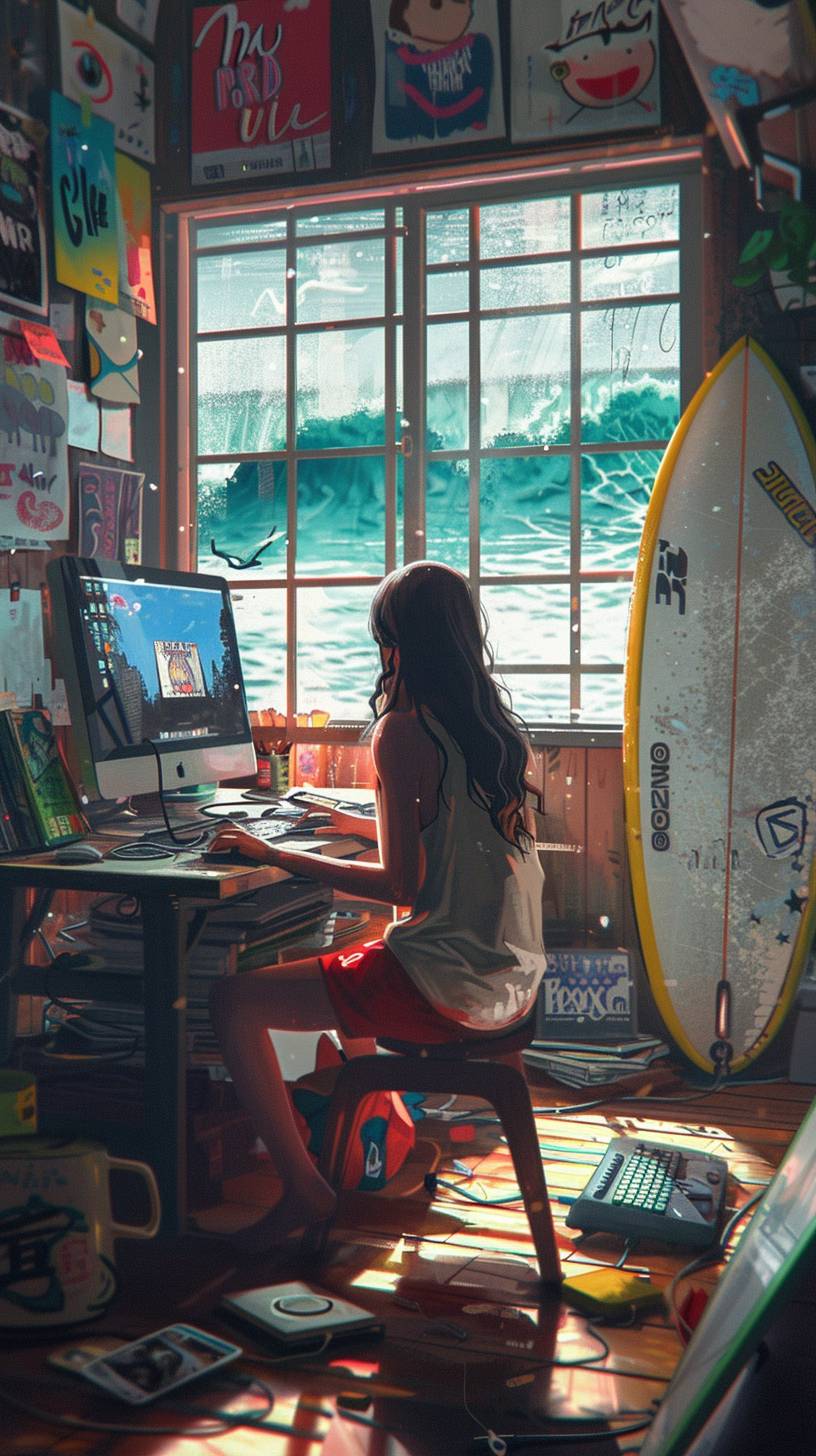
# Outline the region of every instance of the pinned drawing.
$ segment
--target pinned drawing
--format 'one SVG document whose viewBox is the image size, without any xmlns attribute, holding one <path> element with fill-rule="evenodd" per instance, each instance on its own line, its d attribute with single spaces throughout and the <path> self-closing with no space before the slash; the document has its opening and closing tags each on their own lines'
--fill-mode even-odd
<svg viewBox="0 0 816 1456">
<path fill-rule="evenodd" d="M 331 163 L 330 136 L 331 104 L 330 33 L 330 0 L 234 0 L 230 4 L 198 6 L 193 9 L 192 70 L 192 182 L 204 184 L 328 168 Z"/>
<path fill-rule="evenodd" d="M 135 317 L 115 305 L 101 304 L 87 300 L 85 320 L 89 348 L 91 392 L 100 399 L 116 404 L 136 405 L 140 402 L 137 330 Z"/>
<path fill-rule="evenodd" d="M 513 0 L 511 27 L 512 76 L 512 140 L 517 142 L 657 126 L 660 121 L 658 0 L 600 0 L 594 4 L 575 5 L 574 0 L 544 0 L 534 7 L 521 0 Z"/>
<path fill-rule="evenodd" d="M 146 162 L 155 161 L 154 63 L 136 47 L 94 19 L 92 10 L 80 10 L 63 0 L 58 0 L 61 66 L 61 87 L 64 95 L 78 104 L 86 113 L 105 118 L 115 126 L 115 147 Z"/>
<path fill-rule="evenodd" d="M 0 334 L 3 354 L 2 382 L 0 386 L 0 537 L 30 538 L 41 542 L 65 539 L 68 535 L 67 398 L 65 367 L 35 358 L 21 335 Z"/>
<path fill-rule="evenodd" d="M 118 151 L 115 164 L 119 228 L 119 307 L 152 324 L 157 323 L 152 261 L 152 230 L 150 176 L 146 169 Z"/>
<path fill-rule="evenodd" d="M 493 139 L 505 135 L 498 24 L 496 0 L 371 0 L 376 62 L 376 96 L 373 137 L 373 152 L 417 149 Z"/>
<path fill-rule="evenodd" d="M 0 301 L 40 314 L 47 313 L 47 274 L 42 200 L 44 126 L 10 107 L 0 104 Z"/>
<path fill-rule="evenodd" d="M 117 18 L 144 41 L 153 45 L 160 0 L 117 0 L 116 7 Z"/>
<path fill-rule="evenodd" d="M 141 557 L 142 505 L 144 473 L 83 462 L 79 467 L 78 486 L 79 514 L 79 555 L 139 564 Z"/>
<path fill-rule="evenodd" d="M 118 297 L 118 259 L 115 203 L 113 126 L 100 117 L 90 117 L 85 127 L 79 106 L 56 93 L 51 94 L 51 158 L 55 260 L 57 281 L 101 300 L 115 303 Z"/>
</svg>

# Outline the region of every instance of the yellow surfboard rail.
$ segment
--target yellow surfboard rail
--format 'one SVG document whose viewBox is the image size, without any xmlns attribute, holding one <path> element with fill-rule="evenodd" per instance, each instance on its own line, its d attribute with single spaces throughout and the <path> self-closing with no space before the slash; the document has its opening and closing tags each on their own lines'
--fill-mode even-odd
<svg viewBox="0 0 816 1456">
<path fill-rule="evenodd" d="M 747 334 L 732 346 L 703 381 L 678 422 L 658 469 L 644 524 L 640 550 L 634 576 L 627 643 L 624 696 L 623 763 L 625 826 L 634 904 L 647 975 L 658 1009 L 673 1039 L 689 1060 L 708 1074 L 716 1070 L 712 1059 L 703 1057 L 686 1036 L 667 989 L 651 913 L 642 844 L 639 747 L 640 694 L 646 618 L 655 549 L 664 503 L 682 446 L 701 405 L 722 374 L 739 354 L 749 349 L 757 356 L 777 385 L 790 409 L 816 478 L 816 445 L 801 407 L 789 385 L 765 350 Z M 816 925 L 816 858 L 810 868 L 808 907 L 802 918 L 779 1000 L 754 1048 L 731 1061 L 730 1072 L 739 1072 L 751 1064 L 776 1036 L 795 996 Z M 712 996 L 712 1043 L 714 1036 Z"/>
</svg>

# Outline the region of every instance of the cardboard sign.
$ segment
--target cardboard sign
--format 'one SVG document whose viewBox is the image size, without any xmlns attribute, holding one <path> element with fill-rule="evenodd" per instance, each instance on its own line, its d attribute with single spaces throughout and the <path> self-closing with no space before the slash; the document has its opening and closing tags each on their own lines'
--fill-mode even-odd
<svg viewBox="0 0 816 1456">
<path fill-rule="evenodd" d="M 116 152 L 116 182 L 119 212 L 119 307 L 152 324 L 157 322 L 152 262 L 152 228 L 150 176 L 147 170 L 122 153 Z"/>
<path fill-rule="evenodd" d="M 330 0 L 234 0 L 231 4 L 196 7 L 193 11 L 192 90 L 192 183 L 211 184 L 248 177 L 266 177 L 330 167 Z"/>
<path fill-rule="evenodd" d="M 7 106 L 0 105 L 0 166 L 2 177 L 0 192 L 0 300 L 39 314 L 47 314 L 47 274 L 42 194 L 44 126 Z"/>
<path fill-rule="evenodd" d="M 537 5 L 512 0 L 512 141 L 520 142 L 653 127 L 660 123 L 659 56 L 659 17 L 657 0 L 607 0 L 576 6 L 575 0 L 543 0 Z"/>
<path fill-rule="evenodd" d="M 113 126 L 99 117 L 90 117 L 88 126 L 84 126 L 79 106 L 56 93 L 51 94 L 51 149 L 54 240 L 57 279 L 67 286 L 111 303 L 118 300 L 118 255 L 115 196 Z"/>
<path fill-rule="evenodd" d="M 61 86 L 63 93 L 86 111 L 109 121 L 115 129 L 115 147 L 144 161 L 155 161 L 155 100 L 153 63 L 139 49 L 93 18 L 93 12 L 80 10 L 62 0 L 58 2 L 61 64 Z"/>
<path fill-rule="evenodd" d="M 399 7 L 387 0 L 371 0 L 376 70 L 376 93 L 372 145 L 374 153 L 433 148 L 467 142 L 478 143 L 505 135 L 500 46 L 496 0 L 474 0 L 466 5 L 459 0 L 440 0 L 439 6 L 403 6 L 399 28 L 393 26 Z"/>
<path fill-rule="evenodd" d="M 0 535 L 48 541 L 65 539 L 68 535 L 67 402 L 66 375 L 63 366 L 37 360 L 20 335 L 4 334 L 0 336 L 3 353 L 2 381 L 0 385 Z"/>
</svg>

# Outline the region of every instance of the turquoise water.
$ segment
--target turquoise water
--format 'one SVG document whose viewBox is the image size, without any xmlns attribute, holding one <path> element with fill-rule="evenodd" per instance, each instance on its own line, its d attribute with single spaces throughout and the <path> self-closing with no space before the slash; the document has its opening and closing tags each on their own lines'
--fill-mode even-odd
<svg viewBox="0 0 816 1456">
<path fill-rule="evenodd" d="M 233 579 L 240 646 L 250 706 L 285 709 L 285 593 L 252 590 L 252 575 L 285 578 L 287 517 L 285 464 L 279 462 L 201 466 L 199 473 L 199 569 L 223 573 Z M 646 509 L 662 450 L 637 449 L 637 440 L 669 438 L 679 415 L 677 369 L 630 370 L 584 376 L 582 404 L 582 444 L 602 442 L 619 448 L 581 453 L 581 570 L 633 570 Z M 480 500 L 481 576 L 568 570 L 570 558 L 570 456 L 556 451 L 570 441 L 567 384 L 550 375 L 545 405 L 533 380 L 516 379 L 503 408 L 513 427 L 491 433 L 490 446 L 522 448 L 543 441 L 556 453 L 481 459 Z M 384 564 L 385 480 L 383 456 L 298 462 L 297 575 L 383 574 Z M 378 660 L 365 628 L 372 587 L 330 587 L 298 589 L 298 710 L 323 709 L 336 718 L 365 718 Z M 490 639 L 516 709 L 531 721 L 566 721 L 569 707 L 567 677 L 514 675 L 508 667 L 533 662 L 567 664 L 571 652 L 569 586 L 483 586 L 482 599 L 491 623 Z M 282 397 L 237 388 L 228 394 L 200 398 L 200 449 L 220 452 L 280 447 L 275 436 Z M 469 478 L 467 460 L 428 461 L 425 555 L 468 571 Z M 623 663 L 629 583 L 582 584 L 581 654 L 584 663 L 613 666 Z M 384 415 L 369 408 L 319 419 L 301 397 L 298 444 L 301 449 L 384 444 Z M 603 672 L 584 677 L 583 717 L 592 722 L 621 720 L 621 674 Z M 445 419 L 457 414 L 457 402 L 449 390 L 429 399 L 429 450 L 447 446 Z M 234 572 L 210 553 L 210 542 L 241 557 L 274 528 L 277 536 L 254 569 Z M 401 519 L 397 531 L 397 561 L 402 561 Z"/>
</svg>

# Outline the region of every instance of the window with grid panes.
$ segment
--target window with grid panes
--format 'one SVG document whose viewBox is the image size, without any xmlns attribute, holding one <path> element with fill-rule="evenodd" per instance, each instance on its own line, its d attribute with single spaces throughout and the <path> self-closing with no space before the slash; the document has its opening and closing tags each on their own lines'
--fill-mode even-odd
<svg viewBox="0 0 816 1456">
<path fill-rule="evenodd" d="M 328 207 L 315 201 L 228 222 L 199 217 L 193 226 L 194 428 L 199 569 L 230 578 L 250 706 L 297 714 L 322 709 L 335 721 L 364 721 L 379 660 L 366 626 L 369 601 L 381 576 L 406 560 L 430 556 L 464 570 L 488 615 L 498 675 L 529 725 L 620 724 L 626 615 L 642 525 L 657 466 L 680 413 L 683 376 L 681 342 L 691 304 L 681 283 L 683 230 L 697 178 L 691 175 L 621 186 L 527 186 L 521 195 L 434 193 Z M 271 534 L 257 562 L 245 571 L 240 564 Z"/>
</svg>

